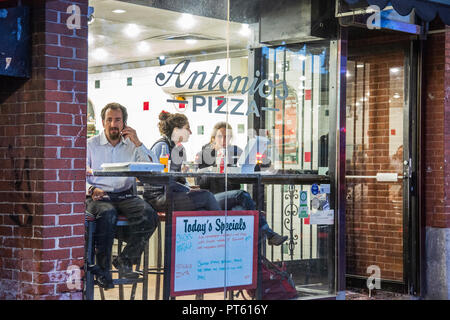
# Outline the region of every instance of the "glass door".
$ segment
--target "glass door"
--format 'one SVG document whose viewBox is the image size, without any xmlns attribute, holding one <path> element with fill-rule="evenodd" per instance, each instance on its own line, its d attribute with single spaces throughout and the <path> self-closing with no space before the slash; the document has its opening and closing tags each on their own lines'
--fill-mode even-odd
<svg viewBox="0 0 450 320">
<path fill-rule="evenodd" d="M 412 138 L 415 130 L 411 125 L 415 102 L 410 100 L 411 70 L 412 65 L 408 43 L 404 45 L 387 45 L 362 49 L 354 47 L 349 49 L 347 76 L 346 127 L 347 131 L 346 154 L 346 175 L 347 197 L 346 217 L 347 283 L 359 280 L 361 286 L 366 287 L 366 279 L 376 271 L 376 275 L 381 279 L 381 285 L 385 290 L 406 291 L 410 280 L 410 268 L 414 263 L 411 259 L 415 251 L 409 246 L 413 242 L 411 223 L 414 215 L 410 205 L 415 188 L 412 182 L 412 168 L 416 165 L 412 155 Z"/>
</svg>

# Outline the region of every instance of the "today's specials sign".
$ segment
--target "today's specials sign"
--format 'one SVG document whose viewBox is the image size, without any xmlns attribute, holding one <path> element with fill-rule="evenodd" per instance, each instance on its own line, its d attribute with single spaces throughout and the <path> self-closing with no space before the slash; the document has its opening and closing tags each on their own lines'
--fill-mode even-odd
<svg viewBox="0 0 450 320">
<path fill-rule="evenodd" d="M 258 211 L 230 211 L 226 214 L 222 211 L 209 211 L 203 212 L 199 211 L 185 212 L 179 211 L 173 213 L 172 236 L 171 295 L 174 296 L 223 291 L 224 286 L 231 290 L 256 288 L 257 265 Z"/>
</svg>

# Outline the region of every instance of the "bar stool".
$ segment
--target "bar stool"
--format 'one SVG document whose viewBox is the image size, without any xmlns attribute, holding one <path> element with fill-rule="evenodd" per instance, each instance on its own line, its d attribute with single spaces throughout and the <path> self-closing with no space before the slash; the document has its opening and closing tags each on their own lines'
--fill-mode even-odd
<svg viewBox="0 0 450 320">
<path fill-rule="evenodd" d="M 97 267 L 95 264 L 95 250 L 94 243 L 95 221 L 95 217 L 87 211 L 85 214 L 85 276 L 84 293 L 84 299 L 89 300 L 94 300 L 94 289 L 95 285 L 94 276 Z M 134 300 L 138 282 L 143 284 L 142 297 L 143 301 L 148 299 L 148 278 L 149 270 L 148 266 L 149 254 L 149 242 L 147 241 L 144 248 L 143 257 L 143 267 L 140 271 L 140 260 L 136 266 L 136 272 L 143 276 L 136 279 L 122 279 L 119 270 L 112 270 L 111 273 L 119 273 L 119 279 L 113 279 L 113 284 L 119 286 L 119 299 L 124 300 L 124 294 L 123 285 L 128 284 L 132 284 L 132 291 L 130 296 L 130 300 Z M 117 230 L 116 234 L 121 232 L 120 228 L 128 226 L 128 221 L 126 217 L 122 216 L 118 216 L 116 227 L 117 225 Z M 122 251 L 123 241 L 118 237 L 118 256 Z M 99 286 L 101 299 L 105 301 L 104 289 Z"/>
<path fill-rule="evenodd" d="M 161 278 L 164 274 L 164 267 L 162 264 L 162 241 L 161 222 L 165 222 L 166 220 L 166 213 L 164 212 L 157 212 L 159 220 L 159 222 L 157 230 L 157 256 L 156 267 L 154 268 L 150 268 L 149 274 L 155 274 L 156 276 L 155 295 L 155 300 L 159 300 L 160 295 L 161 283 Z"/>
<path fill-rule="evenodd" d="M 113 279 L 113 284 L 119 286 L 119 300 L 124 300 L 124 289 L 123 285 L 128 284 L 132 284 L 132 288 L 130 296 L 130 300 L 134 300 L 138 282 L 143 284 L 142 293 L 142 300 L 148 300 L 148 274 L 149 270 L 148 266 L 149 254 L 149 242 L 147 241 L 144 248 L 143 257 L 143 266 L 142 270 L 139 270 L 141 261 L 137 263 L 135 271 L 139 273 L 142 277 L 135 279 L 122 279 L 121 274 L 118 270 L 112 270 L 111 273 L 118 273 L 119 277 L 118 279 Z M 117 251 L 117 257 L 122 253 L 123 240 L 121 240 L 120 233 L 124 231 L 120 229 L 128 227 L 128 221 L 126 217 L 119 215 L 117 219 L 116 227 L 116 236 L 118 240 Z M 102 300 L 105 300 L 104 295 L 104 290 L 100 287 L 100 292 Z"/>
<path fill-rule="evenodd" d="M 94 244 L 93 237 L 95 230 L 95 217 L 87 211 L 85 214 L 85 256 L 84 271 L 85 277 L 83 295 L 84 300 L 94 300 L 94 283 L 95 261 Z"/>
</svg>

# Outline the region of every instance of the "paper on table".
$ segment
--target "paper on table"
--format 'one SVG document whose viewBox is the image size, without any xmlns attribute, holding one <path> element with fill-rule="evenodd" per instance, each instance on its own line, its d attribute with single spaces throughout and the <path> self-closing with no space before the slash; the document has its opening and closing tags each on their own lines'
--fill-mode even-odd
<svg viewBox="0 0 450 320">
<path fill-rule="evenodd" d="M 334 210 L 320 210 L 310 214 L 310 224 L 325 225 L 333 225 L 334 223 Z"/>
<path fill-rule="evenodd" d="M 159 172 L 163 170 L 164 169 L 164 165 L 159 163 L 143 162 L 121 162 L 119 163 L 105 163 L 101 165 L 103 171 L 148 171 Z"/>
</svg>

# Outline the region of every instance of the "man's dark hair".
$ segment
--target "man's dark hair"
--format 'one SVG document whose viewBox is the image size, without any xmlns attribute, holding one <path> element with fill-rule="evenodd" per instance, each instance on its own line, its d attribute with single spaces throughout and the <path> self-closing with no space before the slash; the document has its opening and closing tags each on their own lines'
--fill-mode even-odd
<svg viewBox="0 0 450 320">
<path fill-rule="evenodd" d="M 122 111 L 123 123 L 125 124 L 127 121 L 128 115 L 126 107 L 125 107 L 118 103 L 112 102 L 114 103 L 109 103 L 103 108 L 101 112 L 101 116 L 102 120 L 105 120 L 105 116 L 108 109 L 115 110 L 120 110 Z"/>
</svg>

